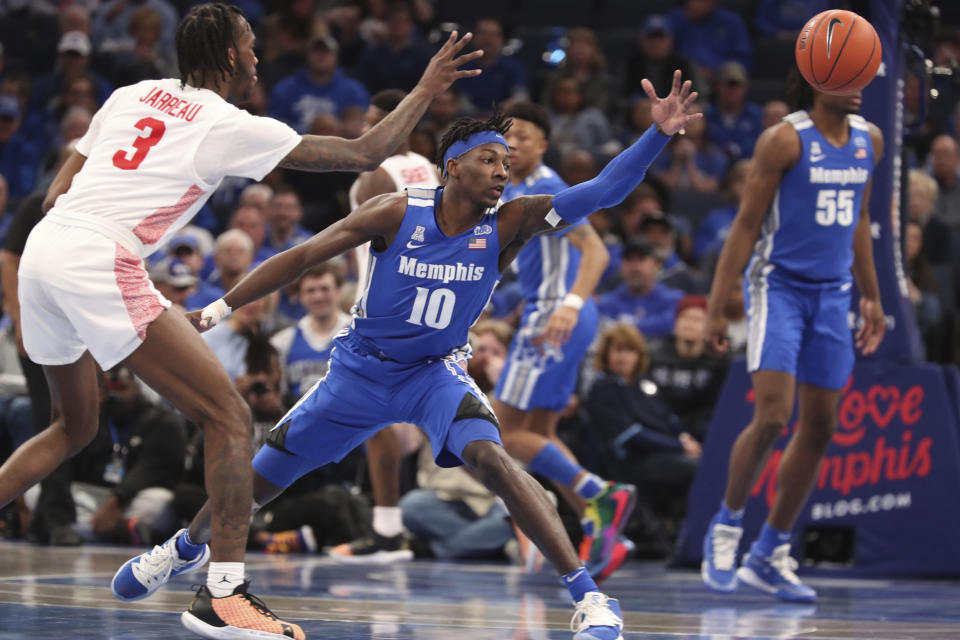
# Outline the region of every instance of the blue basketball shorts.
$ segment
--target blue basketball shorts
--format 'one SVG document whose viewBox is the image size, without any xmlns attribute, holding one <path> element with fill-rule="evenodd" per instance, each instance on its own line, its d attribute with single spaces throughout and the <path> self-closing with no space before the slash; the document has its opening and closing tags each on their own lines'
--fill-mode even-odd
<svg viewBox="0 0 960 640">
<path fill-rule="evenodd" d="M 597 309 L 593 301 L 589 299 L 580 311 L 578 321 L 568 342 L 558 348 L 552 345 L 534 343 L 543 332 L 552 313 L 556 307 L 549 307 L 543 310 L 533 310 L 525 314 L 520 328 L 513 339 L 507 359 L 496 387 L 495 397 L 506 405 L 525 411 L 538 408 L 558 412 L 565 408 L 576 387 L 580 365 L 596 334 L 598 319 Z"/>
<path fill-rule="evenodd" d="M 486 440 L 501 444 L 499 429 L 485 396 L 457 361 L 447 358 L 409 364 L 381 359 L 373 354 L 375 348 L 364 338 L 352 333 L 336 339 L 327 376 L 311 388 L 271 431 L 265 444 L 254 457 L 253 468 L 276 486 L 287 487 L 304 474 L 328 463 L 338 461 L 385 426 L 400 422 L 416 423 L 429 439 L 438 465 L 448 467 L 462 465 L 461 452 L 471 441 Z M 487 416 L 486 420 L 468 419 Z"/>
<path fill-rule="evenodd" d="M 794 375 L 799 382 L 827 389 L 839 390 L 844 387 L 852 371 L 855 359 L 852 336 L 848 321 L 851 297 L 851 283 L 808 283 L 785 279 L 772 272 L 766 274 L 761 271 L 744 280 L 744 292 L 748 318 L 747 371 L 770 370 L 780 371 Z"/>
</svg>

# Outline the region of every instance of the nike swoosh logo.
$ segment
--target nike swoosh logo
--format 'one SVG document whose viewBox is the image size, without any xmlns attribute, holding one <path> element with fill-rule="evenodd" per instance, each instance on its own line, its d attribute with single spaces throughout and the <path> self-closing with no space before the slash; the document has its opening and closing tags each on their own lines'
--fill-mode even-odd
<svg viewBox="0 0 960 640">
<path fill-rule="evenodd" d="M 409 249 L 414 249 L 419 248 L 425 246 L 425 244 L 415 244 L 411 242 L 407 242 L 406 247 Z"/>
<path fill-rule="evenodd" d="M 573 576 L 564 577 L 564 580 L 568 583 L 572 583 L 582 575 L 585 570 L 582 568 L 572 575 Z"/>
<path fill-rule="evenodd" d="M 828 24 L 827 47 L 826 55 L 828 60 L 830 59 L 831 53 L 831 49 L 833 34 L 834 30 L 837 25 L 843 25 L 842 21 L 837 18 L 832 18 Z"/>
<path fill-rule="evenodd" d="M 825 154 L 820 154 L 818 155 L 811 155 L 809 158 L 810 162 L 818 162 L 826 157 Z"/>
</svg>

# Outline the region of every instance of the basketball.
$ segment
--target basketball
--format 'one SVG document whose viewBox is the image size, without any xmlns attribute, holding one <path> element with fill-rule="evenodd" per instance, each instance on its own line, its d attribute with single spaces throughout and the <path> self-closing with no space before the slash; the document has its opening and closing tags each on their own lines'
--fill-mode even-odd
<svg viewBox="0 0 960 640">
<path fill-rule="evenodd" d="M 795 45 L 795 58 L 801 74 L 815 89 L 836 95 L 852 94 L 864 88 L 874 77 L 879 67 L 882 56 L 881 42 L 872 25 L 864 18 L 852 12 L 844 10 L 830 10 L 819 13 L 809 20 L 800 32 Z"/>
</svg>

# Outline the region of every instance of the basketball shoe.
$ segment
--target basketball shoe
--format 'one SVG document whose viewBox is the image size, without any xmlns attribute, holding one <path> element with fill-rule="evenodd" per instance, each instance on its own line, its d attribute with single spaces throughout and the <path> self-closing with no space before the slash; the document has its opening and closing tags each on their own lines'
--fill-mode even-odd
<svg viewBox="0 0 960 640">
<path fill-rule="evenodd" d="M 789 543 L 775 547 L 768 558 L 757 552 L 757 543 L 754 542 L 736 575 L 739 580 L 757 589 L 775 596 L 780 599 L 792 602 L 815 602 L 817 595 L 815 590 L 801 583 L 794 572 L 798 566 L 797 561 L 791 557 Z"/>
<path fill-rule="evenodd" d="M 369 536 L 336 546 L 328 550 L 329 556 L 339 562 L 351 564 L 391 564 L 395 562 L 412 560 L 414 555 L 403 533 L 389 537 L 374 532 Z"/>
<path fill-rule="evenodd" d="M 703 541 L 703 558 L 701 566 L 701 576 L 704 583 L 711 590 L 722 593 L 729 593 L 735 591 L 737 587 L 737 571 L 736 566 L 737 552 L 743 532 L 742 527 L 731 526 L 719 522 L 719 513 L 711 521 Z"/>
<path fill-rule="evenodd" d="M 281 620 L 258 598 L 247 592 L 250 582 L 247 581 L 235 588 L 232 595 L 220 598 L 213 597 L 205 585 L 200 586 L 188 610 L 181 615 L 181 622 L 189 630 L 203 637 L 222 640 L 233 638 L 255 639 L 294 638 L 298 640 L 305 640 L 305 634 L 298 625 Z"/>
<path fill-rule="evenodd" d="M 601 593 L 593 592 L 585 595 L 584 599 L 577 603 L 570 627 L 574 633 L 573 640 L 622 640 L 623 621 L 619 604 L 616 599 L 612 599 Z"/>
<path fill-rule="evenodd" d="M 611 554 L 605 561 L 597 565 L 585 564 L 587 571 L 598 585 L 622 566 L 628 560 L 635 550 L 635 545 L 633 541 L 621 535 L 617 541 Z M 589 553 L 589 549 L 584 550 L 584 546 L 590 547 L 593 543 L 592 536 L 584 535 L 581 544 L 580 553 L 581 557 Z"/>
<path fill-rule="evenodd" d="M 317 549 L 317 542 L 312 527 L 308 525 L 304 525 L 297 529 L 270 533 L 265 531 L 259 532 L 254 536 L 256 541 L 267 554 L 294 553 L 315 553 Z"/>
<path fill-rule="evenodd" d="M 585 536 L 589 536 L 591 540 L 590 544 L 581 546 L 581 560 L 587 565 L 599 566 L 607 563 L 613 553 L 621 534 L 634 508 L 636 499 L 636 487 L 629 484 L 608 482 L 601 493 L 587 502 L 582 523 Z"/>
<path fill-rule="evenodd" d="M 127 561 L 115 574 L 111 583 L 111 590 L 118 599 L 125 601 L 135 601 L 149 596 L 174 576 L 194 571 L 206 563 L 210 555 L 209 546 L 205 544 L 202 552 L 193 560 L 185 560 L 180 558 L 176 545 L 177 540 L 187 529 L 181 529 L 164 543 Z"/>
</svg>

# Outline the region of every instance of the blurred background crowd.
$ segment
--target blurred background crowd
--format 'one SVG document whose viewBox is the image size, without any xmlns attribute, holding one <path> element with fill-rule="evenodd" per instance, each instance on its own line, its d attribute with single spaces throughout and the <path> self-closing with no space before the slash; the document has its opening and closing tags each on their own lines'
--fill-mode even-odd
<svg viewBox="0 0 960 640">
<path fill-rule="evenodd" d="M 712 270 L 738 206 L 757 136 L 788 113 L 785 87 L 796 35 L 808 17 L 839 4 L 822 0 L 581 0 L 486 0 L 481 5 L 453 0 L 236 0 L 256 32 L 259 82 L 242 108 L 284 121 L 299 132 L 357 137 L 368 127 L 370 101 L 386 89 L 410 90 L 449 30 L 472 31 L 482 76 L 460 81 L 434 101 L 408 142 L 413 151 L 434 160 L 438 136 L 459 115 L 484 117 L 517 101 L 540 102 L 549 112 L 551 133 L 544 161 L 572 185 L 587 180 L 651 125 L 650 104 L 639 83 L 646 77 L 664 95 L 675 68 L 693 81 L 704 116 L 671 142 L 638 188 L 619 207 L 589 217 L 612 256 L 596 295 L 603 322 L 576 396 L 570 397 L 561 432 L 586 467 L 640 486 L 643 499 L 627 532 L 643 554 L 664 556 L 679 525 L 705 433 L 730 358 L 704 354 L 701 337 Z M 26 384 L 38 371 L 25 359 L 19 337 L 15 268 L 47 187 L 62 161 L 114 88 L 152 78 L 179 77 L 173 41 L 179 19 L 193 3 L 186 0 L 1 0 L 0 5 L 0 265 L 4 315 L 0 343 L 0 460 L 48 421 L 48 402 Z M 101 431 L 94 443 L 30 496 L 1 512 L 0 533 L 44 543 L 75 544 L 93 540 L 142 544 L 163 540 L 203 503 L 202 435 L 121 367 L 103 374 Z M 255 265 L 347 215 L 355 173 L 306 174 L 277 169 L 260 183 L 228 178 L 191 224 L 148 262 L 152 280 L 165 297 L 189 311 L 219 298 Z M 932 100 L 921 74 L 908 73 L 905 88 L 904 269 L 930 361 L 960 362 L 960 277 L 955 247 L 960 247 L 960 112 L 951 82 Z M 205 336 L 255 415 L 255 443 L 325 370 L 332 337 L 346 324 L 357 291 L 357 259 L 351 252 L 309 271 L 286 290 L 242 308 Z M 313 550 L 355 538 L 370 529 L 364 456 L 309 474 L 258 517 L 250 545 L 274 551 Z M 404 521 L 413 532 L 428 530 L 416 520 L 429 494 L 463 502 L 468 521 L 493 514 L 503 522 L 505 514 L 464 472 L 436 470 L 414 437 L 404 472 Z M 508 272 L 475 332 L 471 372 L 486 392 L 495 384 L 522 306 L 514 274 Z M 942 6 L 942 28 L 924 52 L 940 70 L 960 67 L 960 6 Z M 493 546 L 435 539 L 420 552 L 449 557 L 503 555 L 511 530 Z M 745 349 L 747 320 L 739 288 L 726 307 L 734 356 Z M 649 425 L 652 434 L 625 447 L 617 436 L 634 423 Z"/>
</svg>

